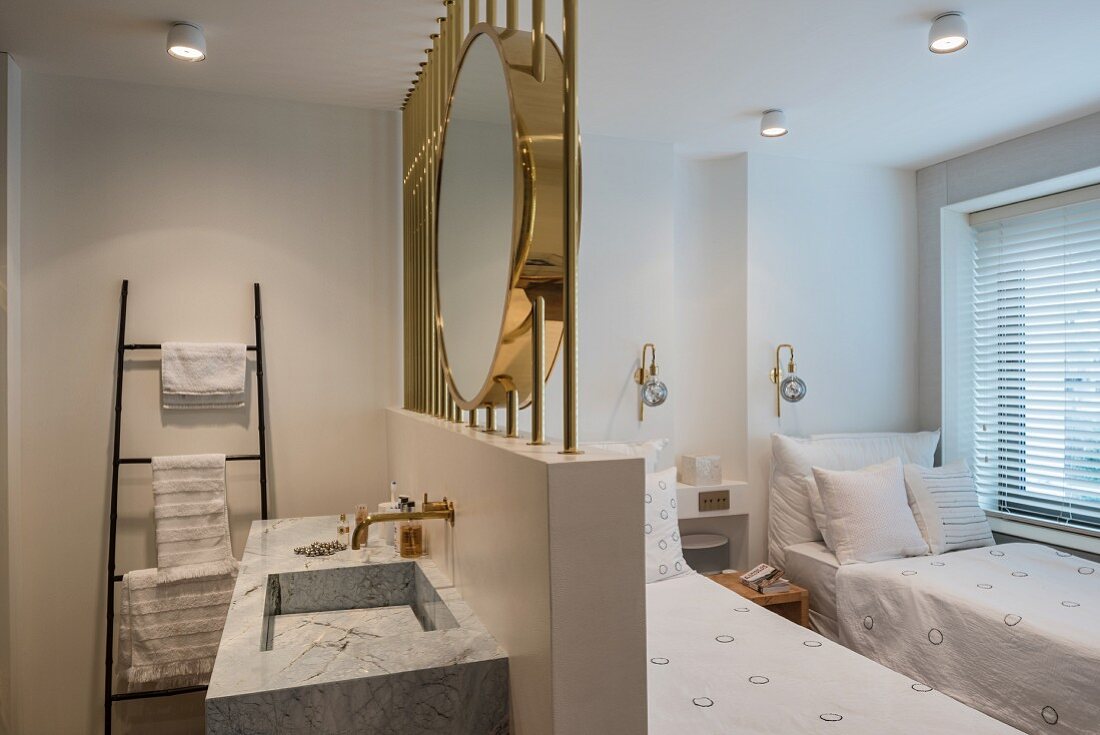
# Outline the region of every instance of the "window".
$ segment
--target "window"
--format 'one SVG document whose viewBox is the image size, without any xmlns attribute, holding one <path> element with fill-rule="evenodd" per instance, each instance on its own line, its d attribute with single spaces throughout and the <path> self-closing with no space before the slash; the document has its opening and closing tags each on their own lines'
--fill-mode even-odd
<svg viewBox="0 0 1100 735">
<path fill-rule="evenodd" d="M 973 422 L 970 449 L 979 495 L 987 510 L 1021 520 L 1100 533 L 1100 198 L 1100 191 L 1093 187 L 970 215 L 974 257 L 970 265 L 971 324 L 957 331 L 969 344 L 967 384 L 972 401 L 964 415 Z"/>
</svg>

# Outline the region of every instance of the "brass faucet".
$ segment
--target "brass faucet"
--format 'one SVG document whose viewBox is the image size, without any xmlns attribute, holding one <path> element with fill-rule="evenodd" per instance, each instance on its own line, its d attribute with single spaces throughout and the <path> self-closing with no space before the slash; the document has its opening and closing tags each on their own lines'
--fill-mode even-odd
<svg viewBox="0 0 1100 735">
<path fill-rule="evenodd" d="M 368 535 L 369 527 L 375 523 L 394 521 L 413 520 L 442 519 L 449 521 L 450 525 L 454 527 L 455 517 L 454 503 L 445 497 L 440 501 L 430 502 L 425 492 L 422 509 L 415 511 L 376 513 L 368 514 L 363 522 L 358 523 L 351 535 L 351 549 L 356 550 L 360 549 Z"/>
</svg>

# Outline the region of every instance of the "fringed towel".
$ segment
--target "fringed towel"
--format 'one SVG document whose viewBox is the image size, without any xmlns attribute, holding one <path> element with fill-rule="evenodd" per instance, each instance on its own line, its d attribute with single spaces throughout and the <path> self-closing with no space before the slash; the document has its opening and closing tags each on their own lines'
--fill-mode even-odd
<svg viewBox="0 0 1100 735">
<path fill-rule="evenodd" d="M 152 461 L 158 568 L 157 579 L 162 582 L 170 582 L 191 577 L 203 577 L 236 572 L 237 562 L 233 556 L 228 521 L 225 478 L 225 455 L 210 455 L 154 457 Z"/>
<path fill-rule="evenodd" d="M 119 657 L 121 686 L 130 691 L 204 684 L 209 680 L 237 575 L 238 562 L 232 555 L 226 498 L 225 455 L 195 455 L 152 458 L 158 568 L 128 572 L 123 578 L 120 608 Z"/>
<path fill-rule="evenodd" d="M 161 349 L 162 404 L 165 409 L 221 408 L 238 408 L 245 405 L 246 348 L 244 344 L 226 343 L 198 343 L 166 342 Z"/>
<path fill-rule="evenodd" d="M 237 571 L 211 576 L 195 576 L 171 582 L 158 581 L 158 569 L 146 569 L 128 573 L 123 577 L 120 606 L 119 653 L 120 689 L 126 692 L 152 688 L 170 688 L 208 683 L 231 600 Z"/>
</svg>

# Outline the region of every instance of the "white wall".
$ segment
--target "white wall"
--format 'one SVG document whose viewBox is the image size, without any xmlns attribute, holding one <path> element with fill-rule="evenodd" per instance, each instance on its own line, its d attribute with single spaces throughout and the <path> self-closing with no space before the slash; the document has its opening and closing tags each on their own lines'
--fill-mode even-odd
<svg viewBox="0 0 1100 735">
<path fill-rule="evenodd" d="M 674 291 L 676 329 L 674 348 L 681 378 L 673 384 L 678 453 L 721 455 L 725 479 L 745 479 L 747 471 L 746 366 L 745 346 L 748 308 L 747 264 L 748 250 L 748 155 L 710 159 L 680 158 L 676 173 L 676 219 Z"/>
<path fill-rule="evenodd" d="M 263 284 L 273 517 L 337 513 L 387 494 L 384 408 L 399 400 L 399 161 L 399 128 L 397 115 L 152 87 L 27 74 L 24 79 L 23 332 L 24 406 L 20 529 L 35 546 L 12 601 L 23 623 L 15 649 L 20 665 L 20 732 L 95 733 L 101 722 L 103 618 L 113 368 L 120 281 L 131 278 L 128 336 L 136 342 L 176 339 L 253 341 L 251 282 Z M 127 372 L 122 443 L 125 454 L 255 451 L 255 404 L 218 427 L 215 413 L 184 417 L 159 411 L 157 364 L 136 356 Z M 125 569 L 154 564 L 148 467 L 125 469 L 120 492 L 120 565 Z M 201 725 L 201 699 L 117 706 L 135 731 L 192 732 Z M 239 548 L 258 506 L 256 466 L 243 463 L 230 467 L 233 534 Z"/>
<path fill-rule="evenodd" d="M 580 442 L 674 437 L 674 407 L 679 399 L 676 387 L 676 352 L 672 349 L 676 327 L 673 292 L 674 155 L 670 144 L 586 135 L 583 140 L 583 194 L 579 270 L 579 336 Z M 661 377 L 670 384 L 670 397 L 664 406 L 647 410 L 644 423 L 637 419 L 637 385 L 633 379 L 644 343 L 656 343 Z M 546 426 L 548 437 L 562 437 L 562 370 L 557 366 L 547 387 Z M 673 453 L 670 447 L 661 458 L 671 465 Z M 521 426 L 526 430 L 529 419 L 521 415 Z"/>
<path fill-rule="evenodd" d="M 682 328 L 678 344 L 685 394 L 692 395 L 691 403 L 678 408 L 676 422 L 684 451 L 723 453 L 725 470 L 748 482 L 752 505 L 749 527 L 750 564 L 764 559 L 767 534 L 767 501 L 771 432 L 804 434 L 849 431 L 913 430 L 917 424 L 916 313 L 917 276 L 914 174 L 902 171 L 752 154 L 726 159 L 684 162 L 678 219 L 676 294 Z M 798 369 L 810 388 L 802 404 L 784 404 L 782 421 L 775 416 L 774 387 L 768 378 L 777 344 L 794 343 Z M 697 344 L 708 337 L 713 346 Z"/>
</svg>

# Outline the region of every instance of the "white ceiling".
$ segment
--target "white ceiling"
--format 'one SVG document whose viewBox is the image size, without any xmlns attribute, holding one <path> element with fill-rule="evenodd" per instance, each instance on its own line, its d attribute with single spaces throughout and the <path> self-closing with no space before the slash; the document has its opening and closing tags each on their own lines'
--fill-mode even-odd
<svg viewBox="0 0 1100 735">
<path fill-rule="evenodd" d="M 614 0 L 581 0 L 581 122 L 587 132 L 675 142 L 687 154 L 717 155 L 748 150 L 855 163 L 913 168 L 1100 110 L 1100 42 L 1100 0 Z M 364 107 L 397 109 L 443 6 L 433 0 L 0 0 L 0 46 L 30 70 Z M 966 12 L 971 28 L 971 46 L 955 55 L 935 56 L 925 49 L 930 19 L 947 9 Z M 173 61 L 164 52 L 164 33 L 172 20 L 193 20 L 206 28 L 210 58 L 199 65 Z M 782 139 L 762 140 L 757 133 L 760 112 L 772 106 L 786 109 L 792 133 Z M 549 0 L 548 27 L 556 29 L 560 2 Z"/>
<path fill-rule="evenodd" d="M 23 68 L 42 72 L 193 88 L 348 106 L 397 109 L 417 69 L 443 7 L 438 0 L 0 0 L 0 50 L 9 51 Z M 192 21 L 204 27 L 209 57 L 199 64 L 173 60 L 165 51 L 167 30 L 173 21 Z"/>
</svg>

